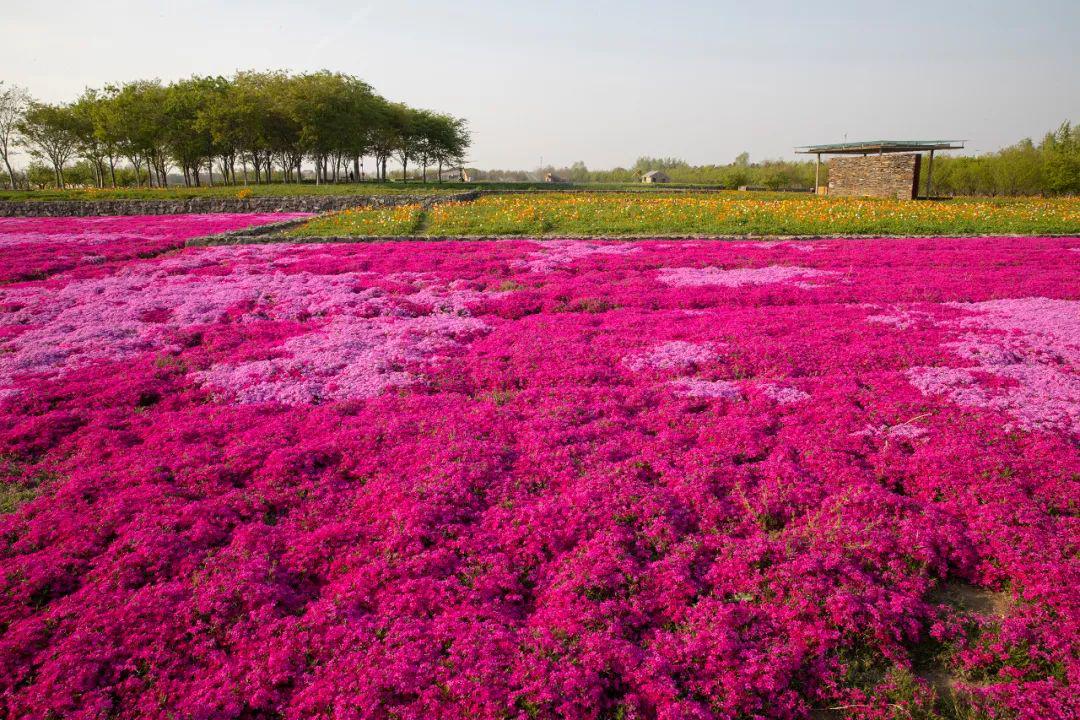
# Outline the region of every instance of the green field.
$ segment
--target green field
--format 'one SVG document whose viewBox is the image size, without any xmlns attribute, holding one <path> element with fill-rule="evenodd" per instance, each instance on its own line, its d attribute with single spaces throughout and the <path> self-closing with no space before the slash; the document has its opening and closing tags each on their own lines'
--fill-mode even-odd
<svg viewBox="0 0 1080 720">
<path fill-rule="evenodd" d="M 173 186 L 166 188 L 131 187 L 117 188 L 83 188 L 28 190 L 0 190 L 0 201 L 108 200 L 113 199 L 173 199 L 242 197 L 246 196 L 265 197 L 326 195 L 443 194 L 475 190 L 530 192 L 550 192 L 554 188 L 562 190 L 610 191 L 652 193 L 679 190 L 706 192 L 721 189 L 713 186 L 687 185 L 674 185 L 656 186 L 637 183 L 598 183 L 582 186 L 519 182 L 508 183 L 488 182 L 463 183 L 458 181 L 432 182 L 413 181 L 407 182 L 393 181 L 388 182 L 334 183 L 316 185 L 312 183 L 225 185 L 194 187 Z M 791 193 L 765 193 L 769 195 L 783 196 Z"/>
<path fill-rule="evenodd" d="M 321 216 L 293 231 L 292 236 L 550 236 L 583 235 L 640 236 L 675 235 L 819 235 L 832 234 L 937 235 L 964 234 L 1080 234 L 1080 198 L 964 199 L 921 202 L 855 198 L 828 198 L 804 195 L 738 193 L 682 193 L 656 192 L 644 194 L 564 192 L 483 196 L 476 201 L 443 203 L 426 208 L 414 204 L 392 208 L 355 209 Z"/>
<path fill-rule="evenodd" d="M 163 200 L 170 199 L 303 196 L 326 195 L 444 194 L 472 189 L 473 185 L 457 182 L 432 183 L 372 182 L 344 184 L 268 184 L 240 186 L 186 187 L 93 189 L 95 188 L 28 190 L 0 190 L 0 201 L 27 201 L 145 199 Z"/>
</svg>

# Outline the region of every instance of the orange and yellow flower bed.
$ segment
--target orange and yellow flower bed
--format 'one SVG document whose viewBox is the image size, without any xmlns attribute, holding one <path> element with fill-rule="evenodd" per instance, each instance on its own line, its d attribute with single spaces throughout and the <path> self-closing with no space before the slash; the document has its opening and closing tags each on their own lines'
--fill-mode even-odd
<svg viewBox="0 0 1080 720">
<path fill-rule="evenodd" d="M 742 193 L 666 193 L 662 194 L 565 192 L 491 195 L 473 201 L 437 204 L 426 210 L 418 206 L 354 210 L 317 218 L 296 232 L 301 235 L 428 235 L 432 236 L 489 235 L 789 235 L 856 234 L 910 235 L 999 234 L 1080 234 L 1080 198 L 959 199 L 935 202 L 852 198 L 749 196 Z"/>
</svg>

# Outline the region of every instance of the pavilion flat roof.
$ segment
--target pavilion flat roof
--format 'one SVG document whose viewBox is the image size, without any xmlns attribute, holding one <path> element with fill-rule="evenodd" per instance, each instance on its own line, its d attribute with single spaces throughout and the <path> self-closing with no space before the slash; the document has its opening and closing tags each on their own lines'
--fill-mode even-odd
<svg viewBox="0 0 1080 720">
<path fill-rule="evenodd" d="M 796 153 L 807 154 L 859 154 L 905 152 L 920 152 L 934 150 L 955 150 L 964 148 L 963 140 L 876 140 L 874 141 L 852 142 L 803 146 L 796 148 Z"/>
</svg>

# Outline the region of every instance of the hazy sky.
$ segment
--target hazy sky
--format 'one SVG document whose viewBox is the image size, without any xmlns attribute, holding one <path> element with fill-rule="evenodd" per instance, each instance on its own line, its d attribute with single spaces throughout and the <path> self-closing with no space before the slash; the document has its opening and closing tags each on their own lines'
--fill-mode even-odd
<svg viewBox="0 0 1080 720">
<path fill-rule="evenodd" d="M 474 135 L 471 163 L 479 167 L 534 168 L 541 161 L 559 165 L 581 160 L 597 168 L 631 164 L 638 155 L 677 156 L 695 163 L 727 162 L 744 149 L 754 158 L 791 157 L 794 145 L 860 139 L 968 139 L 976 151 L 992 150 L 1026 136 L 1038 137 L 1067 118 L 1080 123 L 1080 0 L 890 2 L 818 0 L 753 2 L 677 1 L 530 2 L 391 0 L 377 2 L 326 0 L 289 3 L 272 0 L 36 2 L 0 0 L 0 78 L 26 86 L 42 100 L 68 100 L 88 86 L 152 76 L 168 80 L 195 74 L 228 74 L 237 69 L 337 70 L 360 76 L 388 98 L 467 117 Z"/>
</svg>

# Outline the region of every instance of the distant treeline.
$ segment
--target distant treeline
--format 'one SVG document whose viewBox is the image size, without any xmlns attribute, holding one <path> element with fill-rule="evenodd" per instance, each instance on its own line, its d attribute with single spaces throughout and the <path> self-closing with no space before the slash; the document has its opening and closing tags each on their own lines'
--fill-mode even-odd
<svg viewBox="0 0 1080 720">
<path fill-rule="evenodd" d="M 486 171 L 469 169 L 470 179 L 506 182 L 541 181 L 548 177 L 574 183 L 637 183 L 645 173 L 656 170 L 661 171 L 668 175 L 672 183 L 678 184 L 719 186 L 734 189 L 744 186 L 781 190 L 812 189 L 814 180 L 814 163 L 772 160 L 751 164 L 748 153 L 742 153 L 731 164 L 694 166 L 680 159 L 641 157 L 629 168 L 619 167 L 609 170 L 589 170 L 583 162 L 577 162 L 568 167 L 549 166 L 532 172 L 496 170 Z"/>
<path fill-rule="evenodd" d="M 465 120 L 385 100 L 363 81 L 345 74 L 326 71 L 296 75 L 280 72 L 240 72 L 232 77 L 196 77 L 167 84 L 147 80 L 90 89 L 70 104 L 51 104 L 35 101 L 25 89 L 0 83 L 0 149 L 10 187 L 51 184 L 61 188 L 70 182 L 98 187 L 147 184 L 163 186 L 173 169 L 182 175 L 184 185 L 220 182 L 298 181 L 305 160 L 314 166 L 316 183 L 362 177 L 362 158 L 374 157 L 376 177 L 386 179 L 387 161 L 394 157 L 407 177 L 409 163 L 415 163 L 426 180 L 428 167 L 437 167 L 440 178 L 445 167 L 459 165 L 470 142 Z M 17 149 L 25 151 L 34 161 L 21 173 L 11 163 Z"/>
<path fill-rule="evenodd" d="M 998 151 L 975 156 L 935 155 L 932 191 L 934 195 L 1044 195 L 1080 193 L 1080 127 L 1066 122 L 1037 144 L 1028 139 Z M 647 171 L 659 170 L 668 175 L 673 184 L 708 185 L 736 189 L 743 186 L 780 190 L 813 189 L 815 170 L 813 160 L 799 162 L 774 160 L 752 163 L 745 152 L 729 164 L 695 166 L 676 158 L 640 157 L 630 169 L 620 167 L 610 170 L 589 170 L 582 161 L 563 168 L 546 167 L 536 171 L 487 171 L 469 170 L 470 177 L 477 180 L 504 181 L 541 181 L 548 175 L 572 183 L 617 183 L 638 182 Z M 821 182 L 827 181 L 827 163 L 822 163 Z M 923 195 L 926 189 L 927 166 L 923 163 Z"/>
</svg>

